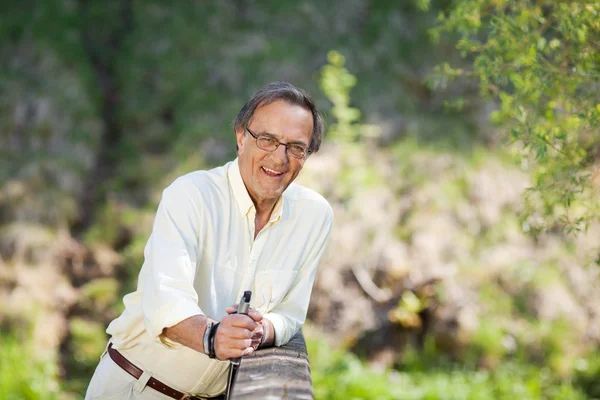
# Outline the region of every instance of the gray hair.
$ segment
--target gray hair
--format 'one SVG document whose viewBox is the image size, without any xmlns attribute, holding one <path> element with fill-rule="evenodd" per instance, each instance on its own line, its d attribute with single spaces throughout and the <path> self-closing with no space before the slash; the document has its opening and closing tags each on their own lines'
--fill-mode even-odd
<svg viewBox="0 0 600 400">
<path fill-rule="evenodd" d="M 313 130 L 309 147 L 310 153 L 316 153 L 319 149 L 321 145 L 324 126 L 323 119 L 310 95 L 303 90 L 287 82 L 272 82 L 259 89 L 252 97 L 242 108 L 234 120 L 233 125 L 234 131 L 246 130 L 251 121 L 256 108 L 270 104 L 278 100 L 283 100 L 291 105 L 295 105 L 303 108 L 311 113 L 313 118 Z"/>
</svg>

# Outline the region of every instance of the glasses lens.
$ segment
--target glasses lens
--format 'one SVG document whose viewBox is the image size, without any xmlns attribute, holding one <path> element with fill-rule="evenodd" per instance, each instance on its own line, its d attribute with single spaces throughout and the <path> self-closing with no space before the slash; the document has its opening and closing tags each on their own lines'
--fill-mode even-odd
<svg viewBox="0 0 600 400">
<path fill-rule="evenodd" d="M 260 136 L 259 138 L 258 136 L 257 143 L 258 147 L 264 150 L 268 151 L 272 151 L 276 150 L 279 144 L 280 143 L 276 140 L 272 138 L 264 136 Z"/>
<path fill-rule="evenodd" d="M 288 148 L 289 155 L 296 158 L 304 158 L 306 154 L 306 148 L 302 146 L 298 145 L 289 145 Z"/>
</svg>

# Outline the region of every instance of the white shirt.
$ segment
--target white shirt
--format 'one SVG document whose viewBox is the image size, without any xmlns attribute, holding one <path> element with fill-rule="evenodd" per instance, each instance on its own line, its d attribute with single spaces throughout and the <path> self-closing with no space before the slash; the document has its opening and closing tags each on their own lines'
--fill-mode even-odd
<svg viewBox="0 0 600 400">
<path fill-rule="evenodd" d="M 220 321 L 226 315 L 225 308 L 238 303 L 244 291 L 252 290 L 251 306 L 261 312 L 272 323 L 275 330 L 275 345 L 279 346 L 288 342 L 304 323 L 318 263 L 326 246 L 333 224 L 333 212 L 326 200 L 314 191 L 295 184 L 289 186 L 275 206 L 269 221 L 254 240 L 256 210 L 243 182 L 237 160 L 208 171 L 196 171 L 178 178 L 165 190 L 156 215 L 152 232 L 144 251 L 145 260 L 140 272 L 136 291 L 124 297 L 125 311 L 106 328 L 114 347 L 139 367 L 176 389 L 194 394 L 215 395 L 225 390 L 228 363 L 209 358 L 204 354 L 165 339 L 167 346 L 159 338 L 164 328 L 173 326 L 194 315 L 204 315 Z"/>
</svg>

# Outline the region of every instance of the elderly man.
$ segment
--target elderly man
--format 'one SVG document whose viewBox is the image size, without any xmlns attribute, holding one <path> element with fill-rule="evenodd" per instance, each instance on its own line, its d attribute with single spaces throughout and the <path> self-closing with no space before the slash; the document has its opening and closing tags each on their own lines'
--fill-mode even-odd
<svg viewBox="0 0 600 400">
<path fill-rule="evenodd" d="M 305 92 L 288 83 L 272 83 L 259 90 L 242 109 L 234 121 L 238 158 L 218 168 L 190 173 L 177 179 L 164 191 L 144 254 L 146 258 L 139 275 L 137 290 L 124 298 L 125 310 L 107 329 L 111 339 L 88 387 L 86 399 L 126 399 L 221 398 L 227 384 L 228 360 L 250 354 L 260 347 L 279 346 L 288 342 L 304 323 L 318 263 L 327 243 L 333 220 L 333 213 L 327 201 L 314 191 L 292 183 L 310 155 L 319 149 L 322 137 L 323 123 L 315 104 Z M 249 315 L 236 314 L 237 303 L 246 289 L 253 291 Z"/>
</svg>

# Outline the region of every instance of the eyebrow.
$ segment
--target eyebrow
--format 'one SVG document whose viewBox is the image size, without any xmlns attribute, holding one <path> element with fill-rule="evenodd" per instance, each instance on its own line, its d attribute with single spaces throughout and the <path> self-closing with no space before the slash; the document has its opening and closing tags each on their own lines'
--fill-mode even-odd
<svg viewBox="0 0 600 400">
<path fill-rule="evenodd" d="M 279 141 L 280 141 L 280 137 L 276 135 L 269 132 L 263 131 L 261 132 L 254 132 L 257 136 L 262 135 L 271 137 Z M 309 145 L 301 141 L 292 141 L 287 143 L 287 144 L 296 145 L 301 145 L 307 147 Z"/>
</svg>

